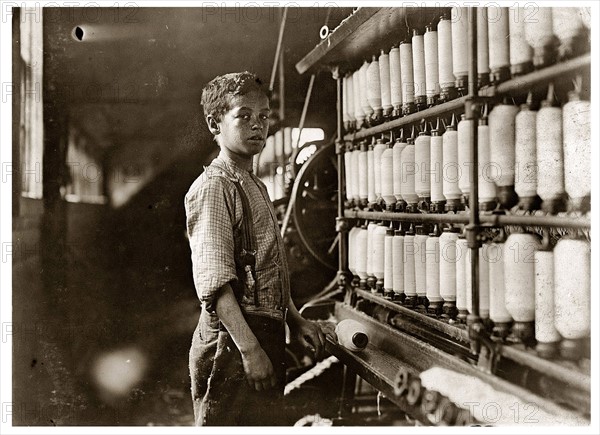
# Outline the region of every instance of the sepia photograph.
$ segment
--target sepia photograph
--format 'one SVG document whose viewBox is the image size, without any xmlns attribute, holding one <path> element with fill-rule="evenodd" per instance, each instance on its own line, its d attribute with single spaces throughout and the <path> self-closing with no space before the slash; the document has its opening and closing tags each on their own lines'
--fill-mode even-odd
<svg viewBox="0 0 600 435">
<path fill-rule="evenodd" d="M 449 432 L 453 426 L 483 433 L 498 428 L 517 433 L 598 433 L 598 286 L 597 255 L 598 183 L 598 111 L 598 4 L 590 1 L 402 2 L 309 1 L 285 2 L 26 1 L 1 3 L 2 266 L 0 369 L 1 433 L 52 432 L 74 427 L 89 433 L 197 433 L 223 433 L 239 427 L 276 433 L 302 430 L 351 433 Z"/>
</svg>

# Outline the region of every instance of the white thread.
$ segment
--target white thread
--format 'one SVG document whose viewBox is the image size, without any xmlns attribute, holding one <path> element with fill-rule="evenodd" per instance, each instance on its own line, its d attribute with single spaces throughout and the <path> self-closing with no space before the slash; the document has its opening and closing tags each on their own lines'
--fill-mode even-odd
<svg viewBox="0 0 600 435">
<path fill-rule="evenodd" d="M 401 65 L 400 69 L 401 77 L 403 103 L 410 103 L 414 102 L 415 92 L 415 86 L 413 72 L 413 64 L 412 43 L 402 43 L 399 48 L 400 52 L 400 61 Z"/>
<path fill-rule="evenodd" d="M 536 129 L 536 135 L 537 141 L 536 154 L 538 171 L 537 184 L 538 194 L 542 200 L 551 200 L 560 198 L 564 193 L 563 139 L 562 122 L 562 110 L 557 107 L 543 107 L 537 112 Z"/>
<path fill-rule="evenodd" d="M 440 237 L 427 237 L 426 244 L 426 295 L 429 302 L 441 302 L 442 298 L 440 294 Z"/>
<path fill-rule="evenodd" d="M 578 198 L 590 195 L 591 190 L 591 103 L 587 101 L 574 100 L 567 103 L 563 108 L 563 136 L 565 189 L 571 198 Z"/>
<path fill-rule="evenodd" d="M 535 337 L 538 342 L 547 343 L 558 342 L 561 338 L 555 327 L 554 290 L 554 256 L 552 251 L 539 251 L 535 253 Z"/>
<path fill-rule="evenodd" d="M 409 204 L 418 204 L 418 197 L 415 191 L 415 174 L 416 170 L 415 165 L 415 148 L 414 144 L 407 144 L 403 150 L 401 156 L 401 168 L 400 172 L 401 182 L 401 194 L 403 199 Z"/>
<path fill-rule="evenodd" d="M 425 61 L 424 35 L 413 35 L 412 40 L 413 69 L 414 80 L 415 84 L 415 96 L 426 96 L 426 82 Z"/>
<path fill-rule="evenodd" d="M 462 192 L 458 184 L 462 173 L 462 169 L 459 165 L 458 154 L 458 131 L 447 130 L 442 136 L 443 142 L 443 158 L 442 181 L 444 197 L 448 200 L 455 200 L 460 199 Z"/>
<path fill-rule="evenodd" d="M 379 73 L 380 77 L 381 99 L 381 105 L 384 111 L 388 111 L 392 108 L 391 97 L 390 69 L 390 62 L 389 55 L 382 51 L 379 57 Z"/>
<path fill-rule="evenodd" d="M 525 107 L 517 114 L 515 121 L 515 190 L 519 197 L 534 197 L 537 193 L 537 169 L 536 146 L 536 123 L 537 113 Z"/>
<path fill-rule="evenodd" d="M 428 135 L 420 135 L 416 138 L 414 147 L 415 153 L 415 192 L 420 198 L 430 197 L 431 193 L 430 171 L 431 161 L 431 155 L 430 151 L 431 143 L 431 137 Z"/>
<path fill-rule="evenodd" d="M 515 118 L 520 109 L 513 105 L 499 104 L 489 113 L 490 149 L 490 160 L 493 165 L 488 172 L 495 182 L 498 187 L 510 186 L 514 186 L 515 172 Z"/>
<path fill-rule="evenodd" d="M 424 51 L 425 61 L 426 87 L 426 96 L 431 97 L 440 93 L 439 74 L 438 51 L 438 32 L 430 30 L 425 32 L 424 41 L 425 53 Z"/>
<path fill-rule="evenodd" d="M 452 16 L 451 20 L 452 26 L 452 42 L 453 64 L 453 74 L 456 79 L 462 76 L 468 76 L 468 7 L 453 7 L 451 12 Z"/>
<path fill-rule="evenodd" d="M 505 300 L 507 310 L 516 322 L 533 322 L 535 318 L 535 266 L 534 259 L 535 251 L 539 250 L 541 245 L 537 236 L 530 234 L 513 233 L 507 239 L 505 243 L 503 256 L 504 262 Z"/>
<path fill-rule="evenodd" d="M 555 327 L 562 336 L 567 339 L 575 339 L 587 337 L 590 333 L 591 295 L 590 243 L 584 240 L 576 240 L 562 238 L 557 244 L 554 250 L 555 318 Z"/>
<path fill-rule="evenodd" d="M 402 103 L 402 84 L 401 73 L 400 52 L 398 47 L 393 47 L 390 51 L 389 55 L 390 71 L 390 82 L 391 104 L 396 108 L 401 107 Z"/>
<path fill-rule="evenodd" d="M 439 80 L 441 89 L 442 88 L 454 87 L 453 62 L 452 39 L 452 28 L 451 21 L 446 19 L 441 19 L 438 24 L 438 44 Z"/>
</svg>

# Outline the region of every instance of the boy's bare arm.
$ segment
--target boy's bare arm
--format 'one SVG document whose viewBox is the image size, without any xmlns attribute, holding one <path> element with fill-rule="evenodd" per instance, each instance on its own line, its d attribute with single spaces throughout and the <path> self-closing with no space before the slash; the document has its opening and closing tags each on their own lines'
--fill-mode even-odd
<svg viewBox="0 0 600 435">
<path fill-rule="evenodd" d="M 230 285 L 226 284 L 219 293 L 219 296 L 216 302 L 216 312 L 220 320 L 228 331 L 241 355 L 244 368 L 248 383 L 258 391 L 265 390 L 274 387 L 277 382 L 272 364 L 269 358 L 260 345 L 256 337 L 251 330 L 242 314 L 239 304 L 235 297 L 232 289 Z"/>
</svg>

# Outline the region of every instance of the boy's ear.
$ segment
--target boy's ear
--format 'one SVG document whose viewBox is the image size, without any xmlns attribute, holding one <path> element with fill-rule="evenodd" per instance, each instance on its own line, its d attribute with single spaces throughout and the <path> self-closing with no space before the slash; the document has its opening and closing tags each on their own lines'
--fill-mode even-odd
<svg viewBox="0 0 600 435">
<path fill-rule="evenodd" d="M 210 131 L 213 135 L 216 135 L 220 133 L 220 131 L 218 123 L 216 119 L 212 115 L 208 115 L 206 118 L 207 125 Z"/>
</svg>

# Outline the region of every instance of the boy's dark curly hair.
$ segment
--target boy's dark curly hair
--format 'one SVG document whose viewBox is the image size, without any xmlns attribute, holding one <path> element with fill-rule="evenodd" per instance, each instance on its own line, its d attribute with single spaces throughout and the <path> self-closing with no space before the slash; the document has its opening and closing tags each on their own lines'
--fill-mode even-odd
<svg viewBox="0 0 600 435">
<path fill-rule="evenodd" d="M 201 103 L 202 104 L 205 118 L 210 114 L 219 122 L 223 114 L 230 110 L 230 97 L 237 95 L 243 95 L 255 90 L 262 92 L 269 97 L 269 92 L 263 88 L 263 84 L 258 76 L 245 70 L 244 72 L 230 73 L 215 77 L 204 88 L 202 92 Z"/>
</svg>

